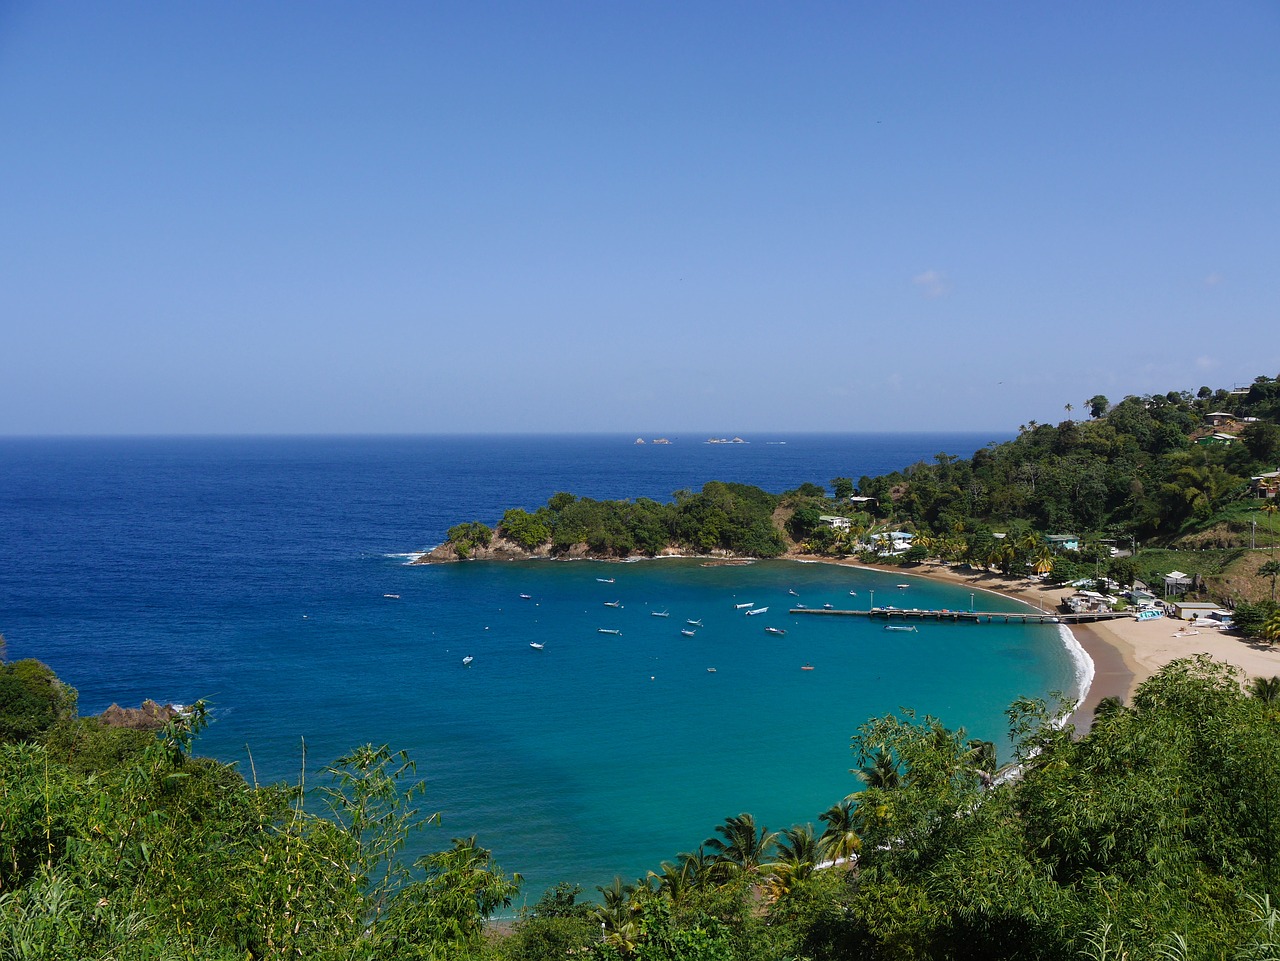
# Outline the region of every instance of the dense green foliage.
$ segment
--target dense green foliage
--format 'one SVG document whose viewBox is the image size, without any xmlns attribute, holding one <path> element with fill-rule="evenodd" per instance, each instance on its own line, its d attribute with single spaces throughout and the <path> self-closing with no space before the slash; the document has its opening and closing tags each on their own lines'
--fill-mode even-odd
<svg viewBox="0 0 1280 961">
<path fill-rule="evenodd" d="M 775 557 L 784 552 L 785 545 L 771 518 L 781 499 L 751 485 L 709 481 L 700 492 L 677 491 L 673 503 L 663 504 L 644 498 L 633 501 L 599 501 L 562 492 L 554 495 L 547 504 L 532 513 L 518 507 L 506 510 L 496 532 L 528 552 L 544 548 L 555 554 L 564 554 L 581 544 L 598 556 L 624 557 L 634 554 L 652 556 L 669 547 L 697 555 L 718 552 L 756 557 Z M 478 541 L 471 532 L 485 525 L 474 524 L 451 527 L 447 537 L 461 558 L 471 556 Z"/>
<path fill-rule="evenodd" d="M 62 683 L 50 668 L 35 659 L 25 659 L 10 663 L 0 662 L 0 742 L 28 740 L 39 736 L 60 720 L 74 715 L 77 699 L 76 689 Z"/>
<path fill-rule="evenodd" d="M 1019 776 L 992 776 L 993 747 L 911 712 L 867 721 L 852 738 L 855 773 L 863 788 L 821 814 L 822 833 L 805 824 L 773 832 L 745 813 L 727 818 L 703 844 L 630 885 L 616 880 L 591 904 L 562 884 L 500 932 L 484 923 L 516 894 L 520 877 L 503 874 L 471 837 L 406 867 L 398 857 L 406 837 L 436 821 L 416 807 L 422 789 L 407 759 L 384 748 L 363 747 L 323 771 L 317 786 L 251 787 L 230 768 L 191 756 L 191 737 L 203 714 L 161 733 L 118 739 L 87 719 L 56 722 L 43 742 L 10 743 L 0 749 L 0 955 L 32 959 L 183 958 L 457 959 L 527 961 L 589 956 L 607 961 L 934 959 L 1130 959 L 1277 957 L 1280 915 L 1271 905 L 1280 891 L 1280 680 L 1256 681 L 1246 693 L 1232 669 L 1203 658 L 1173 663 L 1141 686 L 1130 707 L 1108 702 L 1083 738 L 1058 724 L 1061 712 L 1039 701 L 1020 701 L 1008 711 Z"/>
<path fill-rule="evenodd" d="M 1086 403 L 1094 418 L 1088 421 L 1066 420 L 1057 425 L 1025 423 L 1014 441 L 988 446 L 967 460 L 939 455 L 935 463 L 922 463 L 891 474 L 860 479 L 859 494 L 876 498 L 879 514 L 939 535 L 972 529 L 978 522 L 1003 526 L 1020 521 L 1042 532 L 1106 533 L 1114 538 L 1171 539 L 1213 522 L 1229 504 L 1246 496 L 1250 476 L 1277 469 L 1280 452 L 1280 382 L 1262 376 L 1245 393 L 1203 388 L 1195 395 L 1180 392 L 1127 398 L 1111 407 L 1101 395 Z M 1214 432 L 1208 414 L 1231 414 L 1238 441 L 1219 445 L 1198 444 Z"/>
</svg>

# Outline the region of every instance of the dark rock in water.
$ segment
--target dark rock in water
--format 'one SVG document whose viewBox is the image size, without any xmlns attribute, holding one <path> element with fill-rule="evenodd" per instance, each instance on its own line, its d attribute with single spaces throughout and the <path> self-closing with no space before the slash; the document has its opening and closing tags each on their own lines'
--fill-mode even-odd
<svg viewBox="0 0 1280 961">
<path fill-rule="evenodd" d="M 159 730 L 176 718 L 180 717 L 182 713 L 180 709 L 171 704 L 161 706 L 148 698 L 139 708 L 122 708 L 114 703 L 99 716 L 100 721 L 109 726 L 138 730 Z"/>
</svg>

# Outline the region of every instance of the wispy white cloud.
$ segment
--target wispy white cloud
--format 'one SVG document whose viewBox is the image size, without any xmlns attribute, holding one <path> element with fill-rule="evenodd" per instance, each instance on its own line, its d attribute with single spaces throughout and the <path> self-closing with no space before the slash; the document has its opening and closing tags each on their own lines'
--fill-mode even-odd
<svg viewBox="0 0 1280 961">
<path fill-rule="evenodd" d="M 1219 367 L 1219 360 L 1205 355 L 1201 355 L 1195 359 L 1195 364 L 1198 369 L 1205 370 L 1213 369 Z"/>
<path fill-rule="evenodd" d="M 938 271 L 931 269 L 918 274 L 912 278 L 913 285 L 920 289 L 923 295 L 930 299 L 940 298 L 950 292 L 950 284 L 946 277 Z"/>
</svg>

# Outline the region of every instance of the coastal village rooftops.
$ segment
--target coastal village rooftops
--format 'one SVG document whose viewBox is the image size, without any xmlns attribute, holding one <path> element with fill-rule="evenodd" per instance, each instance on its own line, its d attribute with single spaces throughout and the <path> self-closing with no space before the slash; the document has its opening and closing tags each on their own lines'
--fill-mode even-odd
<svg viewBox="0 0 1280 961">
<path fill-rule="evenodd" d="M 851 525 L 851 519 L 846 517 L 831 515 L 820 515 L 819 520 L 824 523 L 836 529 L 848 530 Z"/>
<path fill-rule="evenodd" d="M 1048 545 L 1062 549 L 1074 551 L 1079 549 L 1079 536 L 1074 534 L 1052 534 L 1050 535 L 1045 535 L 1045 540 Z"/>
</svg>

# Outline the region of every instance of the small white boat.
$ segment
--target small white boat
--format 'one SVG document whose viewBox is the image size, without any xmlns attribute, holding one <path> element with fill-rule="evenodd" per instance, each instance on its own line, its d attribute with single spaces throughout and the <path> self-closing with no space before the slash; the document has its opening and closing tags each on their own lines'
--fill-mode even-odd
<svg viewBox="0 0 1280 961">
<path fill-rule="evenodd" d="M 651 616 L 665 618 L 669 616 L 669 612 L 666 610 L 661 611 L 654 611 L 650 612 Z"/>
<path fill-rule="evenodd" d="M 529 646 L 533 649 L 538 650 L 544 650 L 544 643 L 536 642 L 530 642 Z"/>
<path fill-rule="evenodd" d="M 781 636 L 786 634 L 786 630 L 774 627 L 766 627 L 764 632 L 768 633 Z"/>
<path fill-rule="evenodd" d="M 848 592 L 850 596 L 857 596 L 857 592 L 852 590 Z"/>
<path fill-rule="evenodd" d="M 620 601 L 614 601 L 612 602 L 604 602 L 604 606 L 608 607 L 621 609 L 622 605 Z"/>
<path fill-rule="evenodd" d="M 599 628 L 598 633 L 620 636 L 622 634 L 621 630 L 617 629 L 613 629 Z"/>
<path fill-rule="evenodd" d="M 463 666 L 469 666 L 474 659 L 472 655 L 466 655 L 462 660 Z"/>
<path fill-rule="evenodd" d="M 903 632 L 918 632 L 918 628 L 914 625 L 886 625 L 884 628 L 885 631 Z"/>
<path fill-rule="evenodd" d="M 615 582 L 615 578 L 612 577 L 608 578 L 604 578 L 598 577 L 595 581 L 602 583 L 606 583 L 611 584 Z"/>
<path fill-rule="evenodd" d="M 765 613 L 768 611 L 769 607 L 763 607 L 759 608 L 751 609 L 746 611 L 746 616 L 753 616 Z"/>
<path fill-rule="evenodd" d="M 686 622 L 689 625 L 700 628 L 704 626 L 701 619 L 687 619 Z"/>
<path fill-rule="evenodd" d="M 696 635 L 696 631 L 689 629 L 681 629 L 681 634 L 685 636 L 692 637 Z"/>
<path fill-rule="evenodd" d="M 524 600 L 532 599 L 531 595 L 523 593 L 519 594 L 520 599 L 526 599 Z"/>
<path fill-rule="evenodd" d="M 735 609 L 741 610 L 751 607 L 753 602 L 746 602 L 744 603 L 739 603 L 734 605 Z"/>
<path fill-rule="evenodd" d="M 717 673 L 716 668 L 710 666 L 707 670 L 708 673 Z"/>
<path fill-rule="evenodd" d="M 383 597 L 389 599 L 400 599 L 400 595 L 391 593 L 384 593 Z"/>
<path fill-rule="evenodd" d="M 793 589 L 788 589 L 788 593 L 793 596 L 799 596 L 797 592 Z"/>
<path fill-rule="evenodd" d="M 824 609 L 830 610 L 834 609 L 834 605 L 831 603 L 824 603 L 823 606 Z"/>
<path fill-rule="evenodd" d="M 902 583 L 897 585 L 896 586 L 900 589 L 905 589 L 909 588 L 910 585 L 906 583 Z"/>
</svg>

